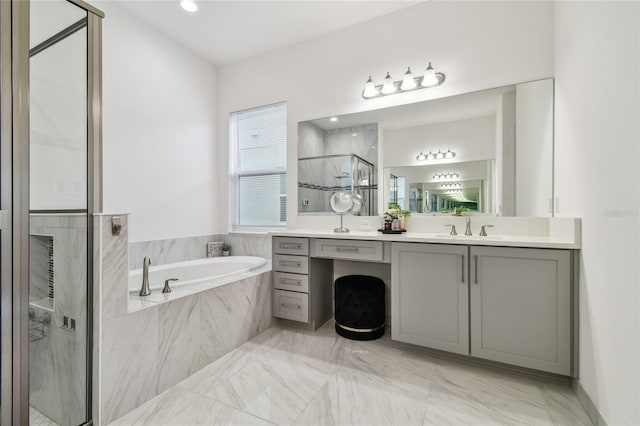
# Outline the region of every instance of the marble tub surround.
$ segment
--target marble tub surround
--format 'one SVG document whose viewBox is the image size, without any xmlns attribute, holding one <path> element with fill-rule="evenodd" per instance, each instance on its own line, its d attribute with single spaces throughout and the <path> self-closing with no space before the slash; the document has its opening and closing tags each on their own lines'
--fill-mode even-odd
<svg viewBox="0 0 640 426">
<path fill-rule="evenodd" d="M 102 323 L 101 398 L 101 424 L 105 424 L 137 407 L 273 325 L 274 321 L 271 314 L 271 273 L 267 272 L 250 278 L 163 304 L 150 304 L 145 309 L 110 319 Z"/>
<path fill-rule="evenodd" d="M 159 265 L 203 258 L 207 256 L 206 247 L 207 243 L 213 241 L 218 241 L 214 235 L 197 236 L 169 239 L 134 242 L 129 242 L 129 270 L 141 268 L 144 257 L 149 257 L 152 261 L 152 265 Z"/>
<path fill-rule="evenodd" d="M 587 425 L 591 424 L 568 384 L 555 384 L 439 357 L 395 344 L 387 336 L 375 341 L 350 341 L 337 336 L 333 328 L 333 321 L 329 322 L 315 332 L 278 325 L 255 337 L 113 423 L 115 425 L 151 424 L 160 426 L 182 424 L 209 425 L 213 418 L 218 425 L 242 424 L 315 425 L 433 425 L 454 424 L 477 425 L 498 424 Z"/>
<path fill-rule="evenodd" d="M 93 390 L 98 397 L 95 419 L 98 424 L 105 424 L 137 407 L 273 325 L 272 308 L 272 282 L 270 261 L 258 269 L 237 274 L 233 277 L 221 277 L 210 282 L 211 288 L 177 289 L 168 294 L 156 291 L 147 297 L 132 296 L 129 292 L 128 243 L 128 223 L 126 215 L 121 215 L 122 229 L 119 236 L 111 235 L 111 214 L 101 214 L 95 222 L 96 273 L 99 298 L 97 324 L 94 331 L 97 336 L 97 389 Z M 194 247 L 183 256 L 196 256 L 195 245 L 201 245 L 201 254 L 197 258 L 205 257 L 206 243 L 216 236 L 207 236 L 190 242 L 170 243 L 159 243 L 155 246 L 163 261 L 177 259 L 181 247 Z"/>
<path fill-rule="evenodd" d="M 128 256 L 128 215 L 119 215 L 121 223 L 120 235 L 116 236 L 112 235 L 112 228 L 111 223 L 113 215 L 96 215 L 95 225 L 97 228 L 96 232 L 99 237 L 93 244 L 98 249 L 97 256 L 99 260 L 96 273 L 99 280 L 98 286 L 100 297 L 100 314 L 103 321 L 127 313 L 128 293 L 126 288 L 121 284 L 128 281 L 128 270 L 127 266 Z"/>
<path fill-rule="evenodd" d="M 233 232 L 226 235 L 216 235 L 216 241 L 224 241 L 231 245 L 231 255 L 236 256 L 255 256 L 267 259 L 271 259 L 272 255 L 272 246 L 271 235 L 264 233 L 251 233 Z"/>
<path fill-rule="evenodd" d="M 29 342 L 29 358 L 30 372 L 29 376 L 30 404 L 41 413 L 56 423 L 61 425 L 80 424 L 85 418 L 86 369 L 87 263 L 87 216 L 78 214 L 30 214 L 30 234 L 51 236 L 53 240 L 54 284 L 54 303 L 47 309 L 31 304 L 36 318 L 41 318 L 45 313 L 51 315 L 51 322 L 44 325 L 44 337 Z M 64 316 L 75 319 L 76 328 L 74 331 L 62 328 Z"/>
<path fill-rule="evenodd" d="M 402 234 L 383 234 L 376 231 L 376 226 L 380 224 L 382 217 L 361 217 L 345 215 L 345 226 L 352 231 L 344 234 L 335 233 L 331 230 L 339 223 L 339 216 L 310 217 L 297 216 L 297 228 L 273 233 L 273 235 L 310 237 L 412 242 L 423 242 L 523 247 L 579 249 L 581 245 L 580 219 L 572 218 L 526 218 L 483 216 L 462 216 L 458 217 L 448 216 L 412 216 L 406 219 L 407 232 Z M 474 236 L 468 237 L 464 235 L 466 217 L 471 217 L 471 228 Z M 456 224 L 458 236 L 450 236 L 448 224 Z M 482 225 L 494 225 L 487 229 L 487 237 L 478 236 Z"/>
<path fill-rule="evenodd" d="M 207 256 L 207 243 L 214 241 L 224 241 L 231 245 L 231 254 L 237 256 L 256 256 L 271 259 L 271 237 L 265 233 L 232 233 L 230 234 L 220 234 L 138 242 L 129 242 L 129 270 L 141 268 L 144 257 L 149 257 L 152 261 L 152 266 L 203 258 Z"/>
</svg>

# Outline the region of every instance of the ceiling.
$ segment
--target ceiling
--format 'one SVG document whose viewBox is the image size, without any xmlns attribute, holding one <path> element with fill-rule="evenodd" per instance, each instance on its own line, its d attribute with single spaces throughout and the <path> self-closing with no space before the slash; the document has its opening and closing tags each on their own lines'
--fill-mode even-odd
<svg viewBox="0 0 640 426">
<path fill-rule="evenodd" d="M 196 13 L 185 12 L 179 5 L 179 0 L 117 0 L 117 4 L 145 22 L 158 29 L 215 65 L 227 64 L 308 40 L 420 3 L 420 1 L 395 0 L 391 1 L 367 1 L 353 0 L 331 1 L 308 1 L 304 0 L 292 1 L 239 1 L 195 0 L 200 8 Z"/>
</svg>

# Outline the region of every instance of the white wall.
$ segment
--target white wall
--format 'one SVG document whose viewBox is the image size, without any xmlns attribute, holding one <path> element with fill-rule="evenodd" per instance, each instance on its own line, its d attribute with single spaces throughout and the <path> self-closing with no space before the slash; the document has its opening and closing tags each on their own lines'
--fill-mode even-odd
<svg viewBox="0 0 640 426">
<path fill-rule="evenodd" d="M 384 130 L 385 142 L 383 146 L 384 167 L 393 167 L 413 165 L 431 165 L 445 163 L 457 163 L 495 158 L 495 115 L 477 118 L 406 128 Z M 445 152 L 449 149 L 456 153 L 456 157 L 452 160 L 431 161 L 427 162 L 417 160 L 416 156 L 421 152 L 427 154 L 429 150 L 434 153 L 440 151 Z"/>
<path fill-rule="evenodd" d="M 556 2 L 555 35 L 556 104 L 555 177 L 556 192 L 559 197 L 559 216 L 582 217 L 582 247 L 580 259 L 580 383 L 610 425 L 640 425 L 640 352 L 639 289 L 640 275 L 638 267 L 640 257 L 639 200 L 640 91 L 639 40 L 640 3 L 636 2 Z"/>
<path fill-rule="evenodd" d="M 228 120 L 230 112 L 282 101 L 288 102 L 288 210 L 289 226 L 295 226 L 297 210 L 297 123 L 304 120 L 401 104 L 553 76 L 553 4 L 549 2 L 443 2 L 431 1 L 309 41 L 274 52 L 218 68 L 217 90 L 218 164 L 219 171 L 218 198 L 221 205 L 228 205 Z M 429 61 L 447 76 L 446 84 L 437 88 L 364 101 L 361 95 L 363 85 L 370 73 L 379 83 L 388 70 L 398 80 L 409 65 L 415 70 L 423 68 Z M 226 232 L 229 228 L 228 214 L 217 223 L 217 232 Z"/>
<path fill-rule="evenodd" d="M 130 241 L 139 241 L 213 234 L 219 209 L 216 203 L 216 162 L 214 125 L 215 115 L 215 71 L 212 66 L 169 38 L 130 15 L 113 2 L 97 2 L 96 6 L 105 11 L 106 17 L 103 22 L 103 114 L 104 212 L 130 213 Z"/>
</svg>

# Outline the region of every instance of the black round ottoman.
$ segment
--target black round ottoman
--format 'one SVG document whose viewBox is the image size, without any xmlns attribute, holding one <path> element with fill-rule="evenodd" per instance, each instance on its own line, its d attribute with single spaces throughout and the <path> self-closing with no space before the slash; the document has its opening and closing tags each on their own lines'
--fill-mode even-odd
<svg viewBox="0 0 640 426">
<path fill-rule="evenodd" d="M 335 328 L 337 333 L 344 337 L 355 340 L 374 340 L 384 335 L 385 323 L 385 283 L 380 279 L 372 276 L 356 275 L 350 275 L 337 278 L 335 282 Z"/>
</svg>

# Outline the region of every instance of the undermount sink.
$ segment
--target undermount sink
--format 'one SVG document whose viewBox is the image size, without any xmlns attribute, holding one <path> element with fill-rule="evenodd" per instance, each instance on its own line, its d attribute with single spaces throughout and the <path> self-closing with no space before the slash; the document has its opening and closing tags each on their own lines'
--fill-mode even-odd
<svg viewBox="0 0 640 426">
<path fill-rule="evenodd" d="M 490 235 L 486 236 L 472 235 L 473 236 L 459 235 L 440 234 L 436 234 L 435 237 L 440 238 L 444 238 L 464 240 L 501 240 L 504 238 L 500 236 L 494 236 Z"/>
</svg>

